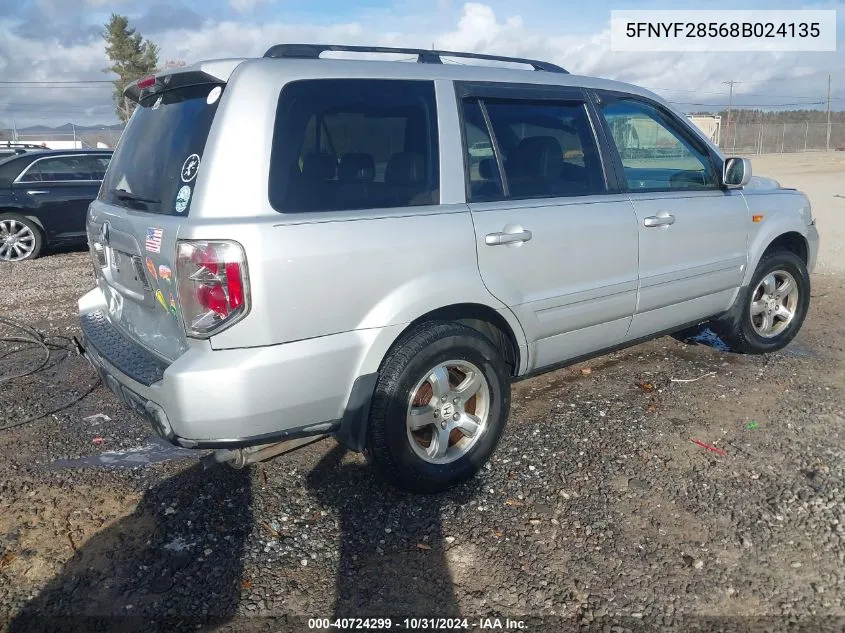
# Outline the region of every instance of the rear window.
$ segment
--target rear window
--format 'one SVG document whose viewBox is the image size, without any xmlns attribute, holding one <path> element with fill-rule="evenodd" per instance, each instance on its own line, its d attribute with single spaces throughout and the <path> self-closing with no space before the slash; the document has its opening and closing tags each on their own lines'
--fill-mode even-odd
<svg viewBox="0 0 845 633">
<path fill-rule="evenodd" d="M 270 202 L 278 212 L 326 211 L 430 205 L 439 203 L 439 182 L 436 109 L 433 81 L 327 79 L 298 81 L 286 85 L 280 97 L 274 132 L 269 189 Z"/>
<path fill-rule="evenodd" d="M 171 215 L 182 215 L 188 212 L 192 193 L 208 134 L 219 103 L 222 86 L 203 84 L 168 91 L 145 98 L 128 123 L 109 165 L 99 198 L 112 204 L 148 212 Z"/>
</svg>

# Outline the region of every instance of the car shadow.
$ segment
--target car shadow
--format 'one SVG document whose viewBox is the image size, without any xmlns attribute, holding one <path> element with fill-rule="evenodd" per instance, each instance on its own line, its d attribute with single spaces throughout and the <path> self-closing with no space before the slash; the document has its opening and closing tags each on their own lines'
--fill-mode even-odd
<svg viewBox="0 0 845 633">
<path fill-rule="evenodd" d="M 200 465 L 195 465 L 147 490 L 133 513 L 96 534 L 83 544 L 55 578 L 20 610 L 9 624 L 8 633 L 116 631 L 134 632 L 195 630 L 228 622 L 235 616 L 241 589 L 244 545 L 253 525 L 251 480 L 249 472 L 223 468 L 203 471 Z"/>
<path fill-rule="evenodd" d="M 398 491 L 357 458 L 345 460 L 346 450 L 339 444 L 324 456 L 308 477 L 309 490 L 323 505 L 335 509 L 339 522 L 340 538 L 334 610 L 335 618 L 376 617 L 391 617 L 395 623 L 404 617 L 458 617 L 460 612 L 446 555 L 447 547 L 442 528 L 441 516 L 448 498 L 450 505 L 467 503 L 471 483 L 438 495 L 415 495 Z"/>
<path fill-rule="evenodd" d="M 61 243 L 47 246 L 41 251 L 40 258 L 69 253 L 81 252 L 85 252 L 89 250 L 87 242 L 84 241 L 80 242 Z"/>
</svg>

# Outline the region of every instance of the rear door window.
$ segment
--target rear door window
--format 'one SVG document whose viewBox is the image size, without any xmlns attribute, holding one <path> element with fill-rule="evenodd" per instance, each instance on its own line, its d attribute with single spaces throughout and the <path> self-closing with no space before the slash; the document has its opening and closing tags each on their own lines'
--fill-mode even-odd
<svg viewBox="0 0 845 633">
<path fill-rule="evenodd" d="M 19 180 L 23 182 L 59 182 L 90 181 L 99 179 L 92 170 L 93 165 L 88 162 L 88 156 L 65 156 L 41 159 L 32 164 Z"/>
<path fill-rule="evenodd" d="M 465 162 L 469 184 L 468 197 L 470 201 L 486 201 L 500 199 L 503 195 L 503 188 L 499 169 L 492 145 L 492 141 L 478 99 L 466 99 L 463 103 L 463 113 L 465 144 Z"/>
<path fill-rule="evenodd" d="M 601 163 L 592 127 L 584 103 L 571 102 L 483 99 L 500 153 L 510 198 L 562 197 L 602 193 L 606 190 Z"/>
<path fill-rule="evenodd" d="M 157 93 L 145 98 L 133 114 L 111 159 L 100 194 L 100 199 L 118 206 L 159 214 L 176 215 L 187 213 L 193 188 L 210 128 L 220 102 L 218 86 L 207 83 Z M 214 100 L 209 95 L 216 90 Z"/>
<path fill-rule="evenodd" d="M 291 82 L 282 91 L 277 110 L 272 151 L 269 196 L 272 206 L 279 212 L 331 211 L 439 204 L 439 180 L 436 106 L 433 81 L 413 81 L 354 79 L 321 79 Z"/>
</svg>

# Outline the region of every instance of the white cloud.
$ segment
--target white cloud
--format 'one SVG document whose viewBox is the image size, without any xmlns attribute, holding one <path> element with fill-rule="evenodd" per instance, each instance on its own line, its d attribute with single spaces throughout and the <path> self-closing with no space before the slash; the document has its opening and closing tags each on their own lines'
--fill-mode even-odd
<svg viewBox="0 0 845 633">
<path fill-rule="evenodd" d="M 229 4 L 233 10 L 243 13 L 250 11 L 258 5 L 262 3 L 266 3 L 275 2 L 275 0 L 229 0 Z"/>
<path fill-rule="evenodd" d="M 297 41 L 431 47 L 537 58 L 557 63 L 575 73 L 601 76 L 641 84 L 672 100 L 687 103 L 727 103 L 727 87 L 721 83 L 729 79 L 744 81 L 734 87 L 735 102 L 741 102 L 743 94 L 770 94 L 776 97 L 746 97 L 746 103 L 784 102 L 777 95 L 807 95 L 798 101 L 824 98 L 827 70 L 834 71 L 840 86 L 845 78 L 845 53 L 692 53 L 688 54 L 616 53 L 609 51 L 609 23 L 599 25 L 592 34 L 573 36 L 522 19 L 517 8 L 498 13 L 486 3 L 470 2 L 451 10 L 446 0 L 419 14 L 389 12 L 361 13 L 357 21 L 323 25 L 283 22 L 252 24 L 242 21 L 207 21 L 197 28 L 166 28 L 143 33 L 161 45 L 161 61 L 180 58 L 188 62 L 230 56 L 260 56 L 274 43 Z M 13 22 L 0 23 L 0 77 L 5 80 L 36 80 L 101 79 L 109 77 L 100 71 L 107 65 L 102 40 L 95 35 L 78 43 L 60 43 L 56 37 L 19 36 Z M 11 119 L 56 123 L 71 121 L 82 123 L 114 121 L 110 85 L 95 88 L 67 90 L 29 89 L 0 90 L 0 123 L 10 124 Z M 247 6 L 257 0 L 231 0 Z M 790 79 L 761 83 L 765 80 L 786 77 Z M 841 86 L 833 92 L 843 97 Z"/>
</svg>

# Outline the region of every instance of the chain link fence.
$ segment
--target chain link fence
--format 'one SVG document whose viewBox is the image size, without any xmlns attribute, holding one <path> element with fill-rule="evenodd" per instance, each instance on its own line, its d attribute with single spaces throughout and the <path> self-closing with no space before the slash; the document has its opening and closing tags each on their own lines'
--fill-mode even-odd
<svg viewBox="0 0 845 633">
<path fill-rule="evenodd" d="M 721 131 L 719 145 L 725 152 L 733 154 L 754 154 L 836 150 L 845 151 L 845 123 L 806 123 L 744 123 L 725 125 Z"/>
<path fill-rule="evenodd" d="M 71 132 L 17 133 L 13 130 L 6 130 L 0 129 L 0 141 L 16 141 L 22 143 L 30 143 L 39 145 L 43 143 L 50 147 L 58 149 L 66 149 L 74 147 L 81 149 L 93 149 L 104 146 L 111 148 L 115 147 L 121 135 L 121 130 L 105 128 L 100 130 L 80 130 L 75 133 Z"/>
</svg>

